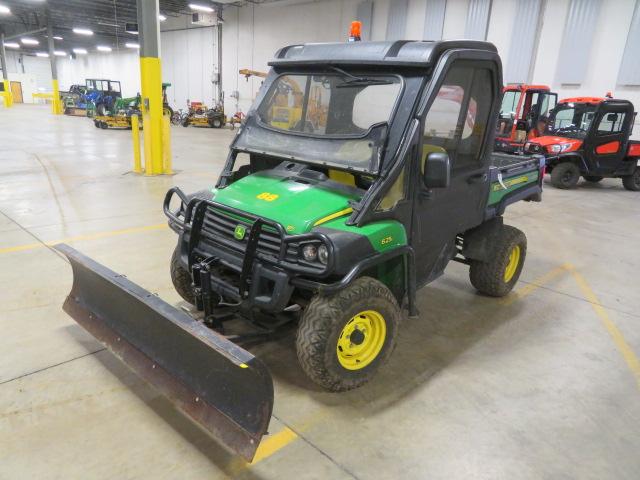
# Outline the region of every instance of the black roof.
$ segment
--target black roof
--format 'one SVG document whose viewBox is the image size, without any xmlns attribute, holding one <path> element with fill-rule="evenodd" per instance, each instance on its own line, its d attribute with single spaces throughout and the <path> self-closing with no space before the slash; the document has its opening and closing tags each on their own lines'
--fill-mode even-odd
<svg viewBox="0 0 640 480">
<path fill-rule="evenodd" d="M 489 42 L 468 40 L 418 41 L 401 40 L 400 41 L 351 42 L 331 43 L 313 43 L 287 46 L 276 52 L 275 58 L 268 64 L 272 66 L 306 65 L 315 64 L 340 64 L 389 65 L 423 67 L 434 63 L 445 50 L 454 49 L 470 49 L 497 52 L 496 46 Z"/>
</svg>

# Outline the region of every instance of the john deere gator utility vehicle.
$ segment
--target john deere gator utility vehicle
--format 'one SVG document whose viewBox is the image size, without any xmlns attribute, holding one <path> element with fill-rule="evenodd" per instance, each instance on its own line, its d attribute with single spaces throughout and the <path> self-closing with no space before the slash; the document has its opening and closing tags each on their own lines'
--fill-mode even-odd
<svg viewBox="0 0 640 480">
<path fill-rule="evenodd" d="M 404 309 L 416 317 L 416 290 L 439 277 L 451 259 L 469 266 L 471 284 L 483 294 L 500 298 L 511 291 L 523 268 L 527 246 L 524 232 L 503 223 L 502 214 L 509 205 L 520 200 L 540 200 L 544 157 L 491 154 L 502 87 L 501 61 L 493 44 L 474 41 L 413 42 L 413 41 L 295 45 L 281 49 L 270 64 L 272 68 L 245 122 L 232 142 L 226 164 L 215 187 L 188 196 L 176 187 L 168 191 L 163 207 L 179 240 L 170 262 L 171 278 L 179 294 L 203 315 L 199 321 L 64 244 L 56 247 L 70 258 L 75 284 L 63 308 L 143 377 L 175 401 L 180 408 L 235 452 L 250 460 L 269 424 L 273 401 L 272 378 L 264 363 L 239 345 L 289 325 L 297 325 L 296 348 L 300 366 L 312 381 L 336 393 L 364 385 L 392 355 Z M 298 122 L 281 122 L 278 108 L 299 102 L 301 110 Z M 253 327 L 248 333 L 229 335 L 238 319 Z"/>
<path fill-rule="evenodd" d="M 603 97 L 578 97 L 563 99 L 551 113 L 543 135 L 531 139 L 523 146 L 526 152 L 546 155 L 546 171 L 550 174 L 552 186 L 563 189 L 570 189 L 576 186 L 581 176 L 589 183 L 598 183 L 604 178 L 620 178 L 625 189 L 632 191 L 640 191 L 640 141 L 635 141 L 630 139 L 636 115 L 633 104 L 627 100 L 613 98 L 609 95 Z"/>
</svg>

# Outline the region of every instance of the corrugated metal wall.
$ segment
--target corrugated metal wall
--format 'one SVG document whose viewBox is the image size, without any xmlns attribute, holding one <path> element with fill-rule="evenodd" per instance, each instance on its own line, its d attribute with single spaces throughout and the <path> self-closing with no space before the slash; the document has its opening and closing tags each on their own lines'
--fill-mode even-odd
<svg viewBox="0 0 640 480">
<path fill-rule="evenodd" d="M 477 40 L 486 40 L 491 8 L 491 0 L 470 0 L 467 15 L 465 27 L 465 38 Z"/>
<path fill-rule="evenodd" d="M 531 81 L 530 76 L 531 65 L 536 46 L 537 34 L 539 22 L 542 0 L 516 0 L 517 2 L 514 21 L 508 53 L 507 59 L 505 65 L 505 83 L 527 83 Z"/>
<path fill-rule="evenodd" d="M 387 20 L 386 39 L 389 40 L 397 40 L 404 39 L 406 29 L 408 6 L 408 0 L 391 0 L 389 4 L 389 11 Z"/>
<path fill-rule="evenodd" d="M 371 31 L 373 20 L 373 11 L 374 5 L 373 0 L 368 0 L 361 3 L 357 5 L 356 19 L 360 21 L 362 24 L 361 38 L 363 41 L 367 41 L 371 39 Z"/>
<path fill-rule="evenodd" d="M 558 82 L 562 84 L 579 84 L 583 82 L 588 66 L 592 43 L 601 7 L 601 0 L 571 0 L 561 44 L 556 74 Z"/>
<path fill-rule="evenodd" d="M 445 16 L 446 6 L 447 0 L 426 0 L 426 6 L 424 26 L 423 39 L 426 40 L 438 40 L 442 39 L 442 35 Z"/>
<path fill-rule="evenodd" d="M 623 85 L 640 85 L 640 0 L 636 0 L 636 3 L 633 15 L 619 72 L 618 80 L 618 84 Z"/>
<path fill-rule="evenodd" d="M 215 27 L 161 32 L 162 52 L 162 65 L 163 81 L 173 84 L 167 91 L 169 102 L 174 108 L 186 108 L 187 100 L 194 101 L 200 101 L 209 106 L 213 106 L 215 95 L 215 87 L 212 82 L 214 75 L 214 64 L 216 57 L 215 43 Z M 244 64 L 242 68 L 248 68 Z"/>
</svg>

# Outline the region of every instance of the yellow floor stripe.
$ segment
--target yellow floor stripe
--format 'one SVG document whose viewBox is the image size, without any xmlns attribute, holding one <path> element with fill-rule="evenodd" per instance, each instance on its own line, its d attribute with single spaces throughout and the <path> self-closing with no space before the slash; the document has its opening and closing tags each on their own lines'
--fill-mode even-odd
<svg viewBox="0 0 640 480">
<path fill-rule="evenodd" d="M 236 456 L 232 458 L 230 462 L 224 469 L 227 474 L 234 478 L 244 471 L 276 453 L 300 437 L 288 427 L 285 427 L 275 434 L 266 436 L 261 442 L 251 463 L 247 463 L 241 458 Z"/>
<path fill-rule="evenodd" d="M 286 427 L 284 429 L 273 435 L 268 437 L 262 441 L 257 450 L 251 465 L 254 465 L 264 459 L 267 458 L 298 438 L 298 435 L 292 430 Z"/>
<path fill-rule="evenodd" d="M 569 264 L 563 264 L 538 277 L 514 291 L 513 294 L 507 296 L 500 300 L 503 305 L 508 305 L 527 296 L 539 288 L 544 286 L 562 274 L 571 270 L 572 266 Z"/>
<path fill-rule="evenodd" d="M 0 254 L 30 250 L 54 245 L 60 243 L 69 243 L 78 241 L 91 240 L 112 237 L 116 236 L 164 229 L 169 227 L 166 223 L 153 225 L 101 232 L 90 234 L 80 235 L 43 243 L 33 243 L 10 247 L 0 248 Z"/>
<path fill-rule="evenodd" d="M 639 389 L 640 389 L 640 361 L 625 339 L 622 333 L 610 318 L 606 309 L 600 303 L 597 297 L 583 276 L 575 270 L 572 270 L 573 277 L 587 299 L 602 322 L 612 339 L 614 343 L 626 362 L 629 368 L 634 375 Z"/>
</svg>

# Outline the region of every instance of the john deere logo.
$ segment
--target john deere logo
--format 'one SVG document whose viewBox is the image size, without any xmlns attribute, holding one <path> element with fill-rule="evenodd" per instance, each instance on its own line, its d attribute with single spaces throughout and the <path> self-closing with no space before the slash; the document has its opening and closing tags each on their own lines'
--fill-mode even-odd
<svg viewBox="0 0 640 480">
<path fill-rule="evenodd" d="M 237 225 L 235 228 L 234 233 L 234 237 L 238 240 L 243 240 L 245 236 L 246 232 L 246 228 L 242 225 Z"/>
</svg>

